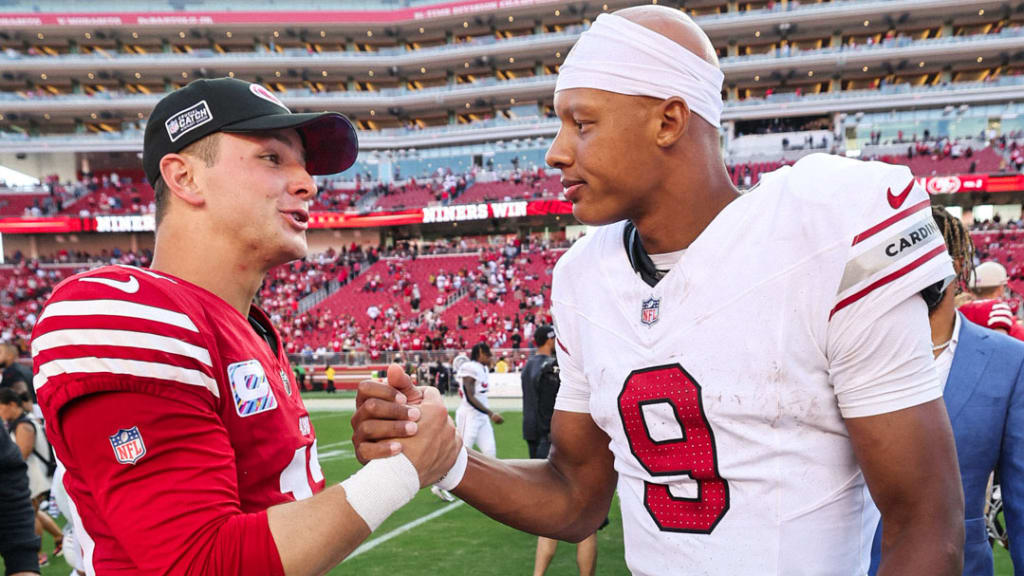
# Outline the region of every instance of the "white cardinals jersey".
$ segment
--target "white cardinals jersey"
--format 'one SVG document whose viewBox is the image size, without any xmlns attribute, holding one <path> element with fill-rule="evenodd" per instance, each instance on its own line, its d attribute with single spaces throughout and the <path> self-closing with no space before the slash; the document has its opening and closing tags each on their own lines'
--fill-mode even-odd
<svg viewBox="0 0 1024 576">
<path fill-rule="evenodd" d="M 459 388 L 459 392 L 461 400 L 460 407 L 465 407 L 477 413 L 476 409 L 470 406 L 463 391 L 463 380 L 466 376 L 472 378 L 476 383 L 474 389 L 474 395 L 484 407 L 488 406 L 489 376 L 489 371 L 485 366 L 478 362 L 470 360 L 463 363 L 457 371 L 456 378 Z"/>
<path fill-rule="evenodd" d="M 844 419 L 885 413 L 931 401 L 942 396 L 931 360 L 926 306 L 917 292 L 954 274 L 926 194 L 906 168 L 816 154 L 764 177 L 758 187 L 729 204 L 689 247 L 673 268 L 652 288 L 631 267 L 623 243 L 624 223 L 602 227 L 578 242 L 556 265 L 552 295 L 562 381 L 556 409 L 590 414 L 611 439 L 623 517 L 626 560 L 634 575 L 864 575 L 877 518 L 850 442 Z"/>
</svg>

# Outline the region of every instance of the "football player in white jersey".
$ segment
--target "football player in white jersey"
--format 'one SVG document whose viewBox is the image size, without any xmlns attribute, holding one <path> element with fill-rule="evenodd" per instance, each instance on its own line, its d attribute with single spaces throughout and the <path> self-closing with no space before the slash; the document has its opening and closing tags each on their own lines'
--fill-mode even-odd
<svg viewBox="0 0 1024 576">
<path fill-rule="evenodd" d="M 775 575 L 854 576 L 866 573 L 876 513 L 871 510 L 869 490 L 885 521 L 881 575 L 960 575 L 963 551 L 963 503 L 953 438 L 932 361 L 926 299 L 938 296 L 954 272 L 929 208 L 929 199 L 907 168 L 815 154 L 765 177 L 757 188 L 741 196 L 731 182 L 719 148 L 722 80 L 714 48 L 699 26 L 679 10 L 646 5 L 600 16 L 578 41 L 560 69 L 554 102 L 561 126 L 546 161 L 559 170 L 576 219 L 599 228 L 574 245 L 555 267 L 552 297 L 562 381 L 552 424 L 552 450 L 548 461 L 500 461 L 469 452 L 443 479 L 457 496 L 503 523 L 546 537 L 578 541 L 597 529 L 617 487 L 621 503 L 627 565 L 634 574 Z M 373 431 L 386 403 L 366 402 L 356 411 L 354 440 L 362 457 L 388 454 Z M 390 385 L 365 386 L 359 399 L 414 395 L 410 382 L 396 374 Z"/>
<path fill-rule="evenodd" d="M 496 456 L 496 444 L 492 423 L 501 424 L 505 421 L 500 414 L 490 410 L 488 401 L 489 383 L 489 371 L 493 358 L 489 346 L 485 343 L 477 343 L 471 350 L 469 361 L 462 363 L 456 375 L 456 380 L 459 384 L 461 401 L 456 411 L 455 419 L 458 433 L 468 447 L 476 446 L 480 452 L 492 458 Z"/>
</svg>

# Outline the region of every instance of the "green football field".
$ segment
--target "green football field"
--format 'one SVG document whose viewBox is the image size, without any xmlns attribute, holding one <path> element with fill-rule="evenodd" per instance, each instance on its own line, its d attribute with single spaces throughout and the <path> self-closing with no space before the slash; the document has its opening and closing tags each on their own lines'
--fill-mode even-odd
<svg viewBox="0 0 1024 576">
<path fill-rule="evenodd" d="M 427 490 L 421 490 L 414 500 L 384 523 L 353 555 L 329 574 L 357 574 L 361 576 L 388 576 L 437 573 L 460 575 L 519 575 L 532 573 L 536 538 L 501 525 L 460 502 L 446 503 L 436 498 Z M 339 482 L 360 467 L 353 455 L 351 443 L 350 412 L 313 412 L 313 420 L 319 440 L 320 461 L 328 482 Z M 616 499 L 610 512 L 610 525 L 599 533 L 598 575 L 628 574 L 623 557 L 621 520 Z M 521 414 L 507 411 L 505 425 L 495 427 L 499 458 L 526 458 L 526 446 L 521 437 Z M 562 543 L 548 573 L 554 575 L 575 573 L 575 546 Z M 1011 576 L 1013 572 L 1008 554 L 1001 548 L 996 549 L 996 575 Z M 70 570 L 61 558 L 51 558 L 50 565 L 41 570 L 44 576 L 68 576 Z M 53 548 L 52 538 L 44 537 L 44 551 L 51 552 Z"/>
</svg>

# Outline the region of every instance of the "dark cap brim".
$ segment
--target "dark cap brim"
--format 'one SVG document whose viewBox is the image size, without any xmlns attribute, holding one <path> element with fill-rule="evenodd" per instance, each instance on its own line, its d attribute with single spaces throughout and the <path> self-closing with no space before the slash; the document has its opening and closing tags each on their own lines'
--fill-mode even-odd
<svg viewBox="0 0 1024 576">
<path fill-rule="evenodd" d="M 308 173 L 314 175 L 323 175 L 340 173 L 352 166 L 355 162 L 358 154 L 358 138 L 354 127 L 345 116 L 332 112 L 312 113 L 275 114 L 251 119 L 223 127 L 221 131 L 231 133 L 246 133 L 279 130 L 293 128 L 298 131 L 304 142 Z"/>
</svg>

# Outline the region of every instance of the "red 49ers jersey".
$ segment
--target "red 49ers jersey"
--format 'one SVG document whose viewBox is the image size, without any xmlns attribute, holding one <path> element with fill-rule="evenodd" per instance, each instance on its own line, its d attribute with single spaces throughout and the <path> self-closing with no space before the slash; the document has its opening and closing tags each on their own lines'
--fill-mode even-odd
<svg viewBox="0 0 1024 576">
<path fill-rule="evenodd" d="M 174 482 L 187 483 L 189 490 L 214 494 L 210 507 L 182 500 L 182 516 L 195 515 L 196 523 L 167 521 L 158 536 L 184 548 L 186 541 L 203 537 L 224 520 L 224 510 L 250 515 L 280 503 L 310 497 L 325 486 L 317 455 L 315 434 L 280 342 L 275 352 L 255 332 L 249 321 L 216 295 L 183 280 L 144 269 L 125 266 L 108 266 L 72 277 L 59 284 L 41 314 L 33 335 L 34 382 L 55 452 L 67 468 L 64 484 L 80 518 L 90 573 L 149 573 L 170 568 L 171 563 L 146 565 L 157 552 L 142 553 L 128 544 L 135 530 L 144 530 L 147 516 L 136 517 L 137 508 L 176 488 Z M 75 421 L 75 437 L 65 435 L 66 417 L 98 398 L 124 398 L 124 413 L 113 403 L 114 414 L 106 410 Z M 175 476 L 198 460 L 230 463 L 205 474 Z M 148 403 L 173 408 L 165 415 L 148 413 Z M 266 547 L 257 537 L 243 556 Z M 215 507 L 219 510 L 206 525 L 198 519 Z M 213 568 L 190 564 L 188 569 L 218 574 Z M 263 312 L 253 306 L 251 314 L 271 326 Z M 153 510 L 151 515 L 165 514 L 167 510 Z"/>
<path fill-rule="evenodd" d="M 891 412 L 941 397 L 932 361 L 926 306 L 916 293 L 954 272 L 930 210 L 929 199 L 906 168 L 816 155 L 766 176 L 758 187 L 729 204 L 687 249 L 673 268 L 652 288 L 631 267 L 623 242 L 623 223 L 602 227 L 579 241 L 556 265 L 552 296 L 561 373 L 557 410 L 589 413 L 609 437 L 619 481 L 627 564 L 636 575 L 700 574 L 705 575 L 853 576 L 866 574 L 872 535 L 878 519 L 851 446 L 844 419 Z"/>
</svg>

